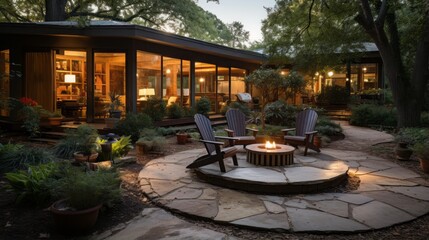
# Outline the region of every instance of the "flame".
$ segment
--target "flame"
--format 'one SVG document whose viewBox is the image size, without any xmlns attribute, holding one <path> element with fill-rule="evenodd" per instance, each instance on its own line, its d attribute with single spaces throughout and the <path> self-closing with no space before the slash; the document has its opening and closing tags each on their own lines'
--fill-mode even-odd
<svg viewBox="0 0 429 240">
<path fill-rule="evenodd" d="M 273 140 L 272 144 L 270 141 L 266 141 L 265 148 L 268 149 L 276 149 L 276 144 Z"/>
</svg>

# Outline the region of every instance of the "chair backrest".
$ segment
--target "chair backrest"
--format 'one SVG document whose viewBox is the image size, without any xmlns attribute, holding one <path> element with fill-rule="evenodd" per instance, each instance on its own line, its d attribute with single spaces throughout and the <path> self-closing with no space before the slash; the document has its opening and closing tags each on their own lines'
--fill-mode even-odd
<svg viewBox="0 0 429 240">
<path fill-rule="evenodd" d="M 318 116 L 316 112 L 317 111 L 315 111 L 311 109 L 306 109 L 299 113 L 298 114 L 296 120 L 296 135 L 299 136 L 304 136 L 306 131 L 307 132 L 314 131 Z"/>
<path fill-rule="evenodd" d="M 234 131 L 234 136 L 246 136 L 246 119 L 245 114 L 241 111 L 237 109 L 229 109 L 226 113 L 227 124 L 229 129 Z"/>
<path fill-rule="evenodd" d="M 194 116 L 194 120 L 200 134 L 202 140 L 216 141 L 211 124 L 210 120 L 205 116 L 201 114 L 195 114 Z M 209 154 L 210 154 L 216 150 L 216 148 L 214 144 L 208 144 L 204 143 L 205 146 L 208 153 Z"/>
</svg>

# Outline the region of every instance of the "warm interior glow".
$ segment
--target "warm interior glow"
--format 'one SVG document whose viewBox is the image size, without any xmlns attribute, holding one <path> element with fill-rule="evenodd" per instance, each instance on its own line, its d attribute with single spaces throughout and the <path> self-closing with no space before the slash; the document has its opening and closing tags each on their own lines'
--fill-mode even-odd
<svg viewBox="0 0 429 240">
<path fill-rule="evenodd" d="M 205 79 L 201 77 L 199 80 L 199 82 L 204 82 L 205 80 Z"/>
<path fill-rule="evenodd" d="M 276 144 L 273 140 L 272 144 L 270 141 L 266 141 L 265 148 L 268 149 L 276 149 Z"/>
<path fill-rule="evenodd" d="M 329 77 L 332 77 L 334 75 L 333 71 L 329 71 L 328 74 Z"/>
<path fill-rule="evenodd" d="M 76 83 L 76 75 L 72 74 L 65 74 L 64 78 L 64 82 L 67 83 Z"/>
<path fill-rule="evenodd" d="M 166 69 L 166 74 L 170 74 L 171 72 L 171 70 L 170 69 Z"/>
</svg>

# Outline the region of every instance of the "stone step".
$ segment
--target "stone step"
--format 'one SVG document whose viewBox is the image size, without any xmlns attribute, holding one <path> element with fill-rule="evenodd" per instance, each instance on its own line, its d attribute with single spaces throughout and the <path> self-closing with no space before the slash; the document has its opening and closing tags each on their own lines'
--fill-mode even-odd
<svg viewBox="0 0 429 240">
<path fill-rule="evenodd" d="M 58 143 L 58 140 L 46 138 L 32 138 L 31 141 L 34 142 L 46 143 L 47 144 L 54 145 Z"/>
<path fill-rule="evenodd" d="M 45 132 L 41 132 L 41 136 L 44 138 L 49 139 L 56 139 L 56 140 L 64 138 L 64 137 L 68 135 L 64 132 L 50 131 L 43 131 Z"/>
</svg>

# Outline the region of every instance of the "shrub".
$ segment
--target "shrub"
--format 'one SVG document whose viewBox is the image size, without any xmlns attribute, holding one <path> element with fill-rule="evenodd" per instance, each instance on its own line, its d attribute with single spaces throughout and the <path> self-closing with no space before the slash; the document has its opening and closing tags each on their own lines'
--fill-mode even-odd
<svg viewBox="0 0 429 240">
<path fill-rule="evenodd" d="M 211 107 L 210 101 L 207 97 L 203 97 L 198 101 L 196 103 L 196 113 L 203 114 L 203 115 L 207 115 L 210 111 L 210 105 Z"/>
<path fill-rule="evenodd" d="M 145 128 L 150 128 L 153 126 L 153 122 L 150 116 L 144 113 L 131 113 L 131 112 L 126 114 L 125 118 L 121 119 L 115 127 L 115 128 L 118 132 L 118 134 L 127 136 L 131 136 L 131 141 L 136 142 L 140 136 L 140 131 Z"/>
<path fill-rule="evenodd" d="M 152 97 L 148 99 L 147 106 L 143 111 L 145 113 L 149 116 L 150 116 L 153 121 L 160 121 L 165 117 L 166 113 L 166 103 L 161 99 L 156 97 Z"/>
<path fill-rule="evenodd" d="M 18 204 L 27 202 L 30 203 L 34 203 L 34 202 L 38 205 L 45 203 L 51 198 L 48 183 L 55 175 L 59 169 L 59 163 L 55 162 L 48 163 L 42 164 L 35 166 L 31 166 L 26 170 L 21 170 L 17 172 L 10 172 L 5 174 L 5 176 L 8 181 L 9 185 L 13 188 L 17 195 L 16 202 Z"/>
<path fill-rule="evenodd" d="M 97 142 L 98 137 L 98 133 L 96 129 L 88 125 L 84 124 L 85 125 L 81 125 L 76 129 L 66 129 L 65 131 L 67 135 L 64 139 L 61 139 L 59 143 L 54 146 L 54 152 L 55 156 L 66 159 L 72 158 L 74 152 L 78 152 L 79 151 L 87 154 L 92 152 L 99 151 L 101 147 Z"/>
<path fill-rule="evenodd" d="M 189 107 L 185 107 L 183 108 L 184 112 L 184 116 L 187 117 L 193 117 L 195 115 L 196 111 L 194 108 Z"/>
<path fill-rule="evenodd" d="M 352 113 L 350 118 L 350 122 L 352 125 L 365 126 L 373 125 L 392 126 L 396 126 L 396 112 L 394 109 L 384 106 L 369 104 L 362 104 L 352 108 Z"/>
<path fill-rule="evenodd" d="M 331 85 L 333 86 L 325 86 L 317 97 L 317 103 L 320 105 L 341 104 L 347 104 L 349 101 L 349 95 L 345 87 L 340 86 L 336 85 Z"/>
<path fill-rule="evenodd" d="M 396 142 L 405 142 L 412 145 L 419 143 L 422 143 L 426 141 L 429 141 L 429 129 L 423 128 L 402 128 L 395 137 Z"/>
<path fill-rule="evenodd" d="M 121 136 L 117 141 L 112 143 L 112 155 L 113 159 L 117 157 L 122 157 L 126 155 L 129 151 L 133 149 L 131 137 L 129 136 Z"/>
<path fill-rule="evenodd" d="M 9 172 L 14 171 L 20 169 L 25 169 L 30 166 L 54 161 L 54 157 L 51 152 L 43 148 L 27 147 L 23 145 L 17 144 L 13 144 L 9 143 L 4 145 L 0 144 L 0 172 Z"/>
<path fill-rule="evenodd" d="M 295 124 L 295 120 L 297 112 L 301 110 L 301 109 L 292 105 L 288 105 L 283 101 L 280 100 L 269 104 L 268 103 L 265 109 L 265 114 L 266 114 L 265 118 L 267 123 L 274 125 L 290 126 L 294 126 Z"/>
<path fill-rule="evenodd" d="M 173 128 L 167 128 L 159 127 L 161 128 L 156 128 L 157 133 L 162 136 L 173 136 L 177 133 L 176 132 Z"/>
<path fill-rule="evenodd" d="M 178 104 L 176 103 L 174 103 L 167 107 L 167 116 L 170 118 L 175 119 L 182 118 L 184 115 L 184 111 L 182 107 Z"/>
<path fill-rule="evenodd" d="M 429 155 L 429 139 L 424 140 L 426 141 L 416 143 L 412 148 L 416 155 L 420 158 L 428 159 Z"/>
<path fill-rule="evenodd" d="M 161 136 L 161 135 L 158 129 L 153 129 L 146 128 L 142 130 L 141 129 L 140 136 L 141 136 L 137 142 L 143 145 L 144 149 L 144 151 L 162 151 L 164 146 L 166 142 L 165 137 Z"/>
<path fill-rule="evenodd" d="M 252 112 L 248 106 L 248 104 L 239 102 L 231 102 L 230 104 L 223 107 L 222 106 L 221 113 L 221 114 L 225 115 L 228 110 L 231 109 L 237 109 L 244 113 L 246 116 L 250 116 Z"/>
<path fill-rule="evenodd" d="M 323 118 L 319 118 L 315 128 L 316 131 L 318 131 L 318 134 L 326 136 L 336 136 L 341 135 L 342 131 L 343 131 L 340 125 L 334 122 L 327 118 L 321 117 Z"/>
<path fill-rule="evenodd" d="M 119 200 L 121 196 L 119 187 L 121 182 L 117 172 L 110 170 L 86 171 L 76 167 L 71 166 L 63 170 L 62 177 L 57 181 L 52 182 L 50 186 L 51 194 L 58 199 L 62 198 L 67 199 L 69 206 L 78 210 L 87 209 L 102 204 L 109 207 Z"/>
</svg>

